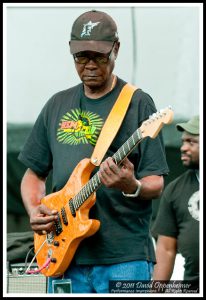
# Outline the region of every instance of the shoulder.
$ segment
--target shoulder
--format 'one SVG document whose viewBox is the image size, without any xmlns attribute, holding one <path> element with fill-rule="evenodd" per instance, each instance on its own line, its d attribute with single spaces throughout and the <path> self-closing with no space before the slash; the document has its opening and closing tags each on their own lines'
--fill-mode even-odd
<svg viewBox="0 0 206 300">
<path fill-rule="evenodd" d="M 79 93 L 82 87 L 82 84 L 79 84 L 75 86 L 58 92 L 52 95 L 47 101 L 44 106 L 42 110 L 42 112 L 48 112 L 54 111 L 60 107 L 61 106 L 67 105 L 72 103 L 75 99 L 77 99 Z"/>
<path fill-rule="evenodd" d="M 139 88 L 134 92 L 132 101 L 133 109 L 137 108 L 136 109 L 139 116 L 140 123 L 141 123 L 149 118 L 152 114 L 157 112 L 156 106 L 154 101 L 150 94 L 149 94 L 140 88 Z"/>
<path fill-rule="evenodd" d="M 185 184 L 191 177 L 195 176 L 195 174 L 193 170 L 187 170 L 172 181 L 166 186 L 165 191 L 170 191 L 174 189 L 176 189 L 177 185 L 181 184 Z"/>
<path fill-rule="evenodd" d="M 60 91 L 54 94 L 49 100 L 49 101 L 53 102 L 51 101 L 56 101 L 60 99 L 64 99 L 64 98 L 72 95 L 79 92 L 82 86 L 81 82 L 80 84 L 77 85 L 73 87 Z"/>
<path fill-rule="evenodd" d="M 120 90 L 128 84 L 134 87 L 135 88 L 136 88 L 134 92 L 132 98 L 133 96 L 133 100 L 144 101 L 148 102 L 152 104 L 154 103 L 153 99 L 152 98 L 149 94 L 150 93 L 145 92 L 142 88 L 137 85 L 133 84 L 129 82 L 127 82 L 122 79 L 118 77 L 117 76 L 118 83 L 117 85 L 119 89 Z"/>
<path fill-rule="evenodd" d="M 141 106 L 150 108 L 152 111 L 156 111 L 155 104 L 153 99 L 151 95 L 140 88 L 139 88 L 135 91 L 134 96 Z"/>
<path fill-rule="evenodd" d="M 123 87 L 127 84 L 128 84 L 136 88 L 133 94 L 133 99 L 136 100 L 141 101 L 145 101 L 149 103 L 154 104 L 154 103 L 153 99 L 149 93 L 145 92 L 142 88 L 137 85 L 125 81 L 120 78 L 118 78 L 118 81 L 121 87 Z"/>
</svg>

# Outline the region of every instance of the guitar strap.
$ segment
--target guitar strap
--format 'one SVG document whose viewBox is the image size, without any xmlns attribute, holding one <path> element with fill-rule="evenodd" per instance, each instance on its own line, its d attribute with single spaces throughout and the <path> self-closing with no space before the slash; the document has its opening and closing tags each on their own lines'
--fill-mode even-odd
<svg viewBox="0 0 206 300">
<path fill-rule="evenodd" d="M 102 129 L 91 157 L 91 163 L 96 166 L 99 166 L 105 154 L 117 133 L 120 127 L 125 115 L 131 100 L 133 93 L 138 88 L 128 83 L 122 88 L 122 89 L 113 107 L 108 116 Z"/>
</svg>

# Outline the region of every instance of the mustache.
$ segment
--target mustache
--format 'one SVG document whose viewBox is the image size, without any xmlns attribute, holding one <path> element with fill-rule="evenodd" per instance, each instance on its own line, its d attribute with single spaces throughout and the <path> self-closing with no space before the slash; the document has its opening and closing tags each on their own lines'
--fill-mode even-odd
<svg viewBox="0 0 206 300">
<path fill-rule="evenodd" d="M 182 151 L 181 150 L 181 155 L 187 156 L 187 157 L 191 158 L 192 157 L 191 154 L 187 154 L 186 152 Z"/>
</svg>

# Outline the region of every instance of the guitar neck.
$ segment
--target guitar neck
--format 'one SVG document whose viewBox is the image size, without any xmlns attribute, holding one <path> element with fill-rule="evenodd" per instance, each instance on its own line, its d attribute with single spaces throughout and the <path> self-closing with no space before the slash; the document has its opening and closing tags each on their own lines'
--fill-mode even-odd
<svg viewBox="0 0 206 300">
<path fill-rule="evenodd" d="M 97 190 L 100 186 L 101 182 L 99 178 L 99 170 L 82 188 L 79 192 L 72 200 L 72 201 L 73 202 L 69 201 L 69 204 L 72 210 L 75 211 Z M 140 130 L 138 128 L 130 137 L 118 150 L 112 157 L 117 166 L 118 165 L 124 160 L 143 138 Z"/>
<path fill-rule="evenodd" d="M 118 150 L 112 157 L 113 159 L 116 164 L 117 165 L 121 164 L 121 163 L 132 151 L 142 139 L 142 135 L 139 129 L 137 129 L 132 135 Z"/>
</svg>

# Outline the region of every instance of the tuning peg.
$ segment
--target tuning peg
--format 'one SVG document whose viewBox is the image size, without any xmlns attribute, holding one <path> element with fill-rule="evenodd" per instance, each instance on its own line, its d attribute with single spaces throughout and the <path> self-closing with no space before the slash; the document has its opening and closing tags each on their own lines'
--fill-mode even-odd
<svg viewBox="0 0 206 300">
<path fill-rule="evenodd" d="M 153 113 L 152 118 L 153 116 L 153 120 L 154 120 L 158 118 L 158 113 L 156 112 L 157 113 Z"/>
<path fill-rule="evenodd" d="M 164 111 L 168 109 L 172 110 L 172 108 L 170 104 L 167 108 L 163 109 L 160 110 L 160 113 L 165 113 L 163 114 L 167 113 Z"/>
</svg>

